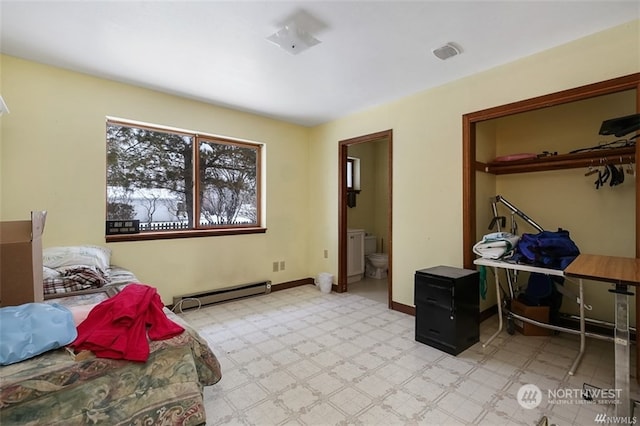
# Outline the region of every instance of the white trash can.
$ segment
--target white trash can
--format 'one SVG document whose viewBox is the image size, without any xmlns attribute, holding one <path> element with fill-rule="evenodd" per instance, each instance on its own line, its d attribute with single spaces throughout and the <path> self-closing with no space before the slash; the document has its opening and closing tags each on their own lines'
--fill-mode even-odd
<svg viewBox="0 0 640 426">
<path fill-rule="evenodd" d="M 316 285 L 320 288 L 321 292 L 326 293 L 330 293 L 332 288 L 332 285 L 333 275 L 329 273 L 324 273 L 324 272 L 319 274 L 316 280 Z"/>
</svg>

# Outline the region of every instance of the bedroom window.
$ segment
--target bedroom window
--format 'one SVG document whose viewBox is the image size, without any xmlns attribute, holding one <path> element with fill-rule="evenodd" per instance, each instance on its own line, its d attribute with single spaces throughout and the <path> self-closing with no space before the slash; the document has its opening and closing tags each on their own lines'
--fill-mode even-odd
<svg viewBox="0 0 640 426">
<path fill-rule="evenodd" d="M 260 209 L 261 145 L 227 138 L 112 119 L 108 119 L 106 131 L 107 147 L 107 180 L 106 197 L 107 241 L 152 239 L 265 232 L 260 223 L 261 213 Z M 113 221 L 138 225 L 133 233 L 110 235 L 109 226 Z"/>
</svg>

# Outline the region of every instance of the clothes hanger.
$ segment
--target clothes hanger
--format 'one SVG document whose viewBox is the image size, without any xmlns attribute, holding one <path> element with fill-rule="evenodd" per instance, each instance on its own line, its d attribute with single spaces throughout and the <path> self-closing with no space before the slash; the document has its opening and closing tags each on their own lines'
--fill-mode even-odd
<svg viewBox="0 0 640 426">
<path fill-rule="evenodd" d="M 620 158 L 620 165 L 618 171 L 618 176 L 619 184 L 621 184 L 624 182 L 625 178 L 624 167 L 623 169 L 624 164 L 622 156 Z"/>
<path fill-rule="evenodd" d="M 633 165 L 633 158 L 631 157 L 629 157 L 629 161 L 627 171 L 626 169 L 627 174 L 631 175 L 635 177 L 635 171 Z"/>
<path fill-rule="evenodd" d="M 592 159 L 588 167 L 588 170 L 585 174 L 585 176 L 590 176 L 594 174 L 598 173 L 598 169 L 593 167 L 593 161 Z"/>
<path fill-rule="evenodd" d="M 606 165 L 610 172 L 610 176 L 609 185 L 611 187 L 619 185 L 622 182 L 620 178 L 620 174 L 618 170 L 614 165 L 610 163 Z"/>
<path fill-rule="evenodd" d="M 602 159 L 599 161 L 601 162 L 601 166 L 603 166 L 604 171 L 598 170 L 598 179 L 594 182 L 596 186 L 596 189 L 598 189 L 606 183 L 609 178 L 611 173 L 608 167 L 604 164 L 602 164 L 604 160 Z"/>
</svg>

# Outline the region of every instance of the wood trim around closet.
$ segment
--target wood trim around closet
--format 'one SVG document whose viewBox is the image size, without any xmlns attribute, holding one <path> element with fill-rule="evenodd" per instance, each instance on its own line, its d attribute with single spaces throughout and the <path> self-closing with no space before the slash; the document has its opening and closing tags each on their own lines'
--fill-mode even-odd
<svg viewBox="0 0 640 426">
<path fill-rule="evenodd" d="M 635 165 L 636 191 L 636 222 L 635 226 L 636 232 L 636 258 L 640 258 L 640 188 L 638 176 L 638 167 L 640 164 L 640 150 L 637 146 L 638 140 L 636 140 L 636 161 Z M 640 316 L 638 312 L 640 305 L 640 294 L 639 292 L 640 288 L 635 288 L 636 316 L 635 321 L 636 335 L 636 379 L 637 383 L 640 383 L 640 350 L 637 350 L 638 346 L 638 336 L 639 338 L 638 330 L 640 330 Z M 636 111 L 640 113 L 640 83 L 638 83 L 636 93 Z"/>
<path fill-rule="evenodd" d="M 462 116 L 463 134 L 463 260 L 464 268 L 475 269 L 472 247 L 476 239 L 476 172 L 477 168 L 476 155 L 476 124 L 483 121 L 534 110 L 549 107 L 628 90 L 636 89 L 636 112 L 640 113 L 640 73 L 632 74 L 521 101 L 466 114 Z M 640 258 L 640 186 L 638 182 L 637 171 L 640 164 L 640 149 L 636 149 L 635 157 L 636 167 L 636 211 L 635 254 L 636 258 Z M 635 324 L 636 330 L 640 330 L 640 316 L 638 312 L 640 305 L 640 287 L 635 289 L 636 313 Z M 636 351 L 636 380 L 640 384 L 640 351 Z"/>
<path fill-rule="evenodd" d="M 640 112 L 640 73 L 633 74 L 579 87 L 520 101 L 462 115 L 463 136 L 463 268 L 474 269 L 473 261 L 475 257 L 472 251 L 472 247 L 476 239 L 476 138 L 476 124 L 480 122 L 516 114 L 587 99 L 599 96 L 635 89 L 637 93 L 637 111 Z M 636 214 L 636 257 L 640 257 L 640 220 Z M 640 212 L 640 189 L 636 182 L 636 213 Z M 640 152 L 636 151 L 636 167 L 640 156 Z"/>
<path fill-rule="evenodd" d="M 640 188 L 638 176 L 638 167 L 640 164 L 640 149 L 638 149 L 638 139 L 636 139 L 636 153 L 635 162 L 636 194 L 636 258 L 640 258 Z M 639 329 L 640 322 L 638 312 L 638 307 L 640 307 L 640 295 L 636 290 L 636 334 Z M 636 111 L 640 113 L 640 81 L 637 86 L 636 95 Z M 640 357 L 640 351 L 637 351 L 637 360 L 640 361 Z M 637 372 L 640 373 L 640 363 L 639 361 L 637 369 Z M 637 374 L 638 380 L 640 383 L 640 374 Z"/>
</svg>

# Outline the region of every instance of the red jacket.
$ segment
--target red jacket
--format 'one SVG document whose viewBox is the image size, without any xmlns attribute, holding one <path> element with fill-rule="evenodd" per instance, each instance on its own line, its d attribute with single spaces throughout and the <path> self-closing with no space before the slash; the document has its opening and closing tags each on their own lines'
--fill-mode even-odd
<svg viewBox="0 0 640 426">
<path fill-rule="evenodd" d="M 163 311 L 163 304 L 155 288 L 141 284 L 130 284 L 116 295 L 96 305 L 89 313 L 86 319 L 77 326 L 78 336 L 75 341 L 70 344 L 76 351 L 89 350 L 99 357 L 117 359 L 125 359 L 135 361 L 147 361 L 149 354 L 149 348 L 148 339 L 155 340 L 161 340 L 170 338 L 183 332 L 184 328 L 170 320 Z"/>
</svg>

